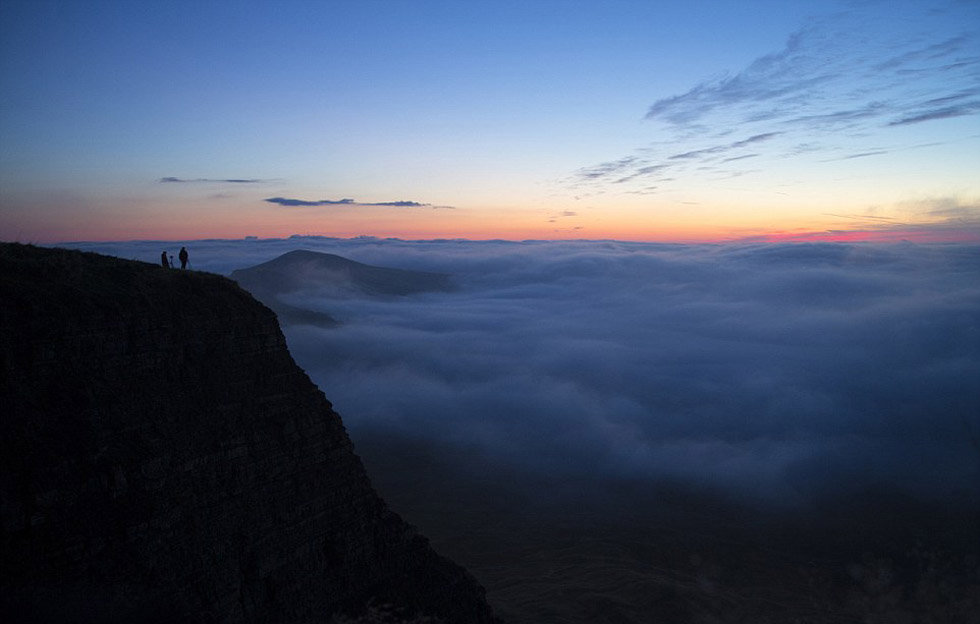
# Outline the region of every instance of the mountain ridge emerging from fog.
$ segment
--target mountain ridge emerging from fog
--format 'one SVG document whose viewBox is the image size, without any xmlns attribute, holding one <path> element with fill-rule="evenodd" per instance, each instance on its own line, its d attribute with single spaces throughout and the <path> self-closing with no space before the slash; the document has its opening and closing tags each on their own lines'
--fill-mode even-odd
<svg viewBox="0 0 980 624">
<path fill-rule="evenodd" d="M 325 622 L 390 604 L 403 617 L 430 616 L 448 624 L 490 624 L 496 621 L 479 585 L 464 569 L 441 556 L 376 494 L 338 414 L 292 357 L 273 312 L 225 277 L 69 250 L 0 243 L 0 518 L 0 620 L 8 622 L 86 623 Z"/>
<path fill-rule="evenodd" d="M 236 270 L 231 273 L 231 278 L 251 292 L 276 295 L 309 288 L 327 289 L 342 292 L 379 296 L 403 296 L 424 292 L 450 291 L 454 288 L 449 274 L 382 267 L 361 263 L 334 254 L 295 249 L 269 261 L 249 268 Z"/>
<path fill-rule="evenodd" d="M 336 298 L 364 296 L 377 297 L 400 297 L 423 292 L 447 292 L 454 288 L 449 274 L 415 271 L 369 265 L 333 254 L 294 249 L 260 265 L 233 271 L 229 276 L 263 303 L 274 310 L 283 322 L 328 327 L 337 326 L 339 321 L 326 312 L 305 309 L 282 302 L 280 295 L 306 290 L 316 292 L 318 296 Z"/>
</svg>

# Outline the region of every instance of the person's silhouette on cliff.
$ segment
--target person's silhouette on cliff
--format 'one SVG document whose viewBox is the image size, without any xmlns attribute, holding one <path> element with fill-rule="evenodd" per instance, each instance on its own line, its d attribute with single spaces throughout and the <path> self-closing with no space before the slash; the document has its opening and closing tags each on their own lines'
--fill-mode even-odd
<svg viewBox="0 0 980 624">
<path fill-rule="evenodd" d="M 171 267 L 170 263 L 168 259 L 167 252 L 163 251 L 161 255 L 161 263 L 164 268 L 169 268 Z"/>
<path fill-rule="evenodd" d="M 188 253 L 185 247 L 181 247 L 178 257 L 180 261 L 181 265 L 181 269 L 185 269 L 188 262 Z"/>
</svg>

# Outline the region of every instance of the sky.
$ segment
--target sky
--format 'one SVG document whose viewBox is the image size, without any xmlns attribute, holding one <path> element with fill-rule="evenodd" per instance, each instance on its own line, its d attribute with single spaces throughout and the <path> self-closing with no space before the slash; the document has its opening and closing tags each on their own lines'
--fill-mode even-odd
<svg viewBox="0 0 980 624">
<path fill-rule="evenodd" d="M 677 1 L 495 1 L 151 2 L 5 0 L 0 6 L 0 240 L 27 242 L 194 239 L 293 236 L 503 239 L 606 239 L 674 242 L 855 240 L 980 241 L 980 10 L 977 0 Z"/>
<path fill-rule="evenodd" d="M 297 249 L 332 253 L 372 265 L 450 273 L 456 290 L 399 297 L 362 297 L 331 282 L 281 296 L 289 305 L 328 313 L 342 324 L 328 328 L 286 322 L 283 328 L 291 354 L 341 414 L 355 444 L 394 438 L 402 449 L 418 445 L 457 458 L 454 470 L 550 479 L 572 486 L 623 480 L 691 485 L 762 504 L 795 507 L 855 493 L 897 492 L 933 501 L 980 504 L 980 326 L 980 247 L 975 244 L 835 242 L 676 244 L 612 241 L 489 241 L 298 237 L 290 239 L 187 241 L 192 267 L 227 274 Z M 152 261 L 160 255 L 157 241 L 77 244 L 83 249 Z"/>
</svg>

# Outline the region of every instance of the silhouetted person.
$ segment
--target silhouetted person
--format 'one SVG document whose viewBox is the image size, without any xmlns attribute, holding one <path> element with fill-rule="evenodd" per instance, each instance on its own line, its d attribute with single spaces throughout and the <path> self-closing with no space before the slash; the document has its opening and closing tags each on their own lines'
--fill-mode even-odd
<svg viewBox="0 0 980 624">
<path fill-rule="evenodd" d="M 181 247 L 178 257 L 180 261 L 181 265 L 181 269 L 185 269 L 187 265 L 188 259 L 188 253 L 185 247 Z"/>
<path fill-rule="evenodd" d="M 167 252 L 163 251 L 161 255 L 161 263 L 164 268 L 169 268 L 171 267 L 170 263 L 168 259 Z"/>
<path fill-rule="evenodd" d="M 170 268 L 175 268 L 176 266 L 176 264 L 173 256 L 171 255 L 169 260 L 170 266 Z"/>
</svg>

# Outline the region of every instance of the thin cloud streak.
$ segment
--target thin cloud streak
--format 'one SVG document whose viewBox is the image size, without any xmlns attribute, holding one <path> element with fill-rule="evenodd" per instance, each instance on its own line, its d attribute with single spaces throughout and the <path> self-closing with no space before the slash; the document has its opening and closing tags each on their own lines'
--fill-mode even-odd
<svg viewBox="0 0 980 624">
<path fill-rule="evenodd" d="M 175 177 L 164 177 L 159 180 L 160 183 L 223 183 L 246 184 L 254 184 L 268 182 L 268 180 L 256 179 L 236 179 L 238 178 L 222 179 L 199 178 L 193 179 L 183 179 Z"/>
<path fill-rule="evenodd" d="M 347 198 L 338 200 L 304 200 L 292 198 L 276 197 L 263 199 L 263 201 L 284 206 L 312 206 L 335 205 L 355 205 L 355 200 Z"/>
<path fill-rule="evenodd" d="M 453 207 L 447 206 L 435 206 L 431 204 L 405 200 L 381 202 L 359 202 L 349 198 L 334 200 L 325 199 L 321 200 L 305 200 L 293 198 L 277 197 L 273 197 L 262 200 L 266 202 L 288 207 L 321 206 L 362 206 L 424 208 L 437 208 L 448 209 Z"/>
<path fill-rule="evenodd" d="M 914 124 L 941 119 L 945 119 L 975 114 L 980 111 L 980 101 L 975 101 L 955 106 L 939 108 L 917 114 L 890 122 L 888 126 L 897 126 Z"/>
</svg>

